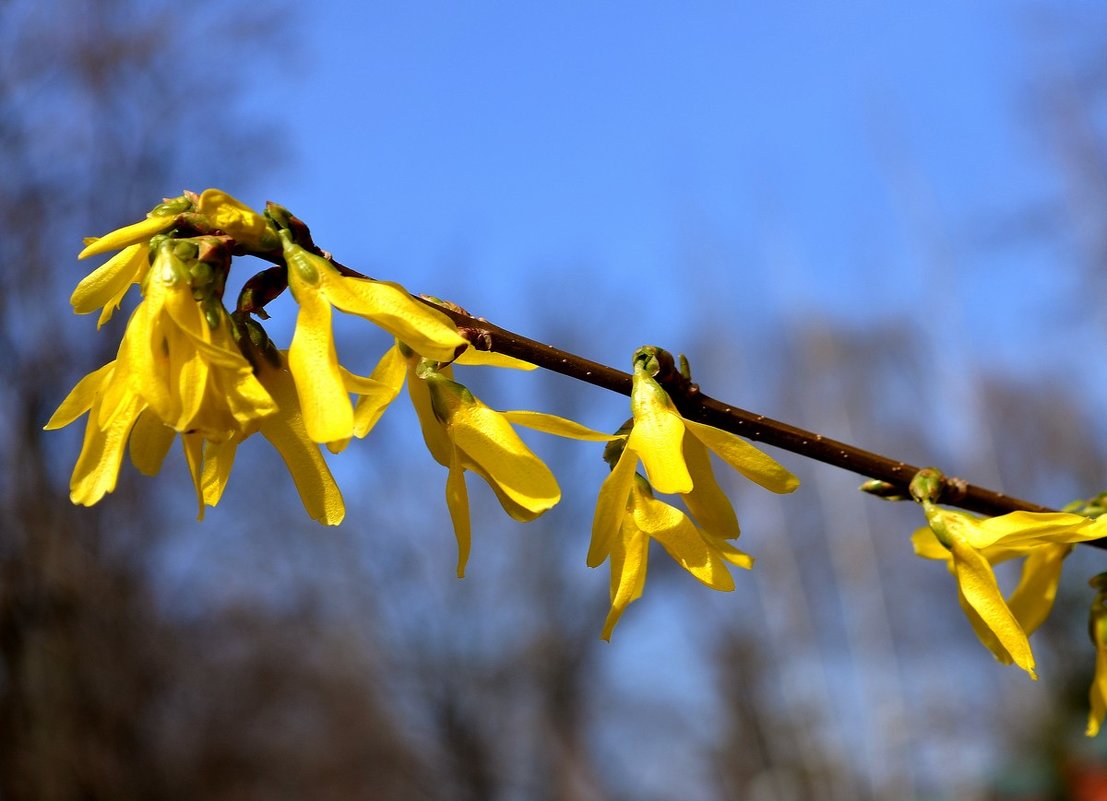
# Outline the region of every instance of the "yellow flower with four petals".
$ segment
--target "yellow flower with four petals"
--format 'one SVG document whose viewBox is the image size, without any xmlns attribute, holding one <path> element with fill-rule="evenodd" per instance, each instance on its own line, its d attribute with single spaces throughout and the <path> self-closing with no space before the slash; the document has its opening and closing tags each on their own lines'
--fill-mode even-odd
<svg viewBox="0 0 1107 801">
<path fill-rule="evenodd" d="M 738 520 L 711 467 L 709 449 L 749 479 L 774 492 L 785 493 L 796 490 L 799 481 L 776 461 L 734 434 L 684 418 L 652 374 L 657 371 L 656 348 L 641 348 L 635 355 L 631 398 L 632 420 L 620 452 L 606 454 L 615 463 L 600 489 L 587 561 L 594 568 L 610 558 L 612 606 L 601 636 L 608 640 L 624 609 L 641 595 L 645 584 L 649 539 L 657 539 L 676 562 L 707 586 L 727 592 L 735 587 L 725 564 L 750 569 L 753 560 L 730 542 L 740 535 Z M 693 516 L 654 498 L 652 490 L 680 496 Z M 646 479 L 635 473 L 639 460 L 646 470 Z"/>
<path fill-rule="evenodd" d="M 547 466 L 525 445 L 512 426 L 520 425 L 564 437 L 595 441 L 609 441 L 612 437 L 557 416 L 527 411 L 495 411 L 476 398 L 468 388 L 453 379 L 452 365 L 422 357 L 403 342 L 399 341 L 384 355 L 368 379 L 363 379 L 355 415 L 354 435 L 365 437 L 406 382 L 428 451 L 438 463 L 448 468 L 446 499 L 458 545 L 457 576 L 463 577 L 471 547 L 471 521 L 464 472 L 473 472 L 485 480 L 508 515 L 521 522 L 532 521 L 560 501 L 560 487 Z M 453 363 L 532 370 L 535 366 L 503 355 L 467 348 Z"/>
<path fill-rule="evenodd" d="M 922 501 L 929 526 L 915 532 L 912 541 L 916 552 L 920 557 L 944 561 L 957 582 L 959 601 L 977 636 L 998 660 L 1006 664 L 1014 663 L 1036 680 L 1035 663 L 1028 637 L 1048 616 L 1056 594 L 1063 560 L 1075 543 L 1098 539 L 1103 536 L 1103 526 L 1082 515 L 1063 513 L 1035 513 L 1018 511 L 984 520 L 963 512 L 943 509 L 926 499 Z M 1013 558 L 1024 558 L 1019 584 L 1006 600 L 993 573 L 993 566 Z"/>
</svg>

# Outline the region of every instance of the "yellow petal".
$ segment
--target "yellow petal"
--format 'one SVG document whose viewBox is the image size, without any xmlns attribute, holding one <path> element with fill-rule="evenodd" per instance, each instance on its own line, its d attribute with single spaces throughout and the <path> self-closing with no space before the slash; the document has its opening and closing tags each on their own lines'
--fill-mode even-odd
<svg viewBox="0 0 1107 801">
<path fill-rule="evenodd" d="M 289 364 L 297 389 L 308 434 L 314 442 L 327 442 L 345 439 L 351 436 L 353 428 L 353 409 L 342 380 L 332 335 L 330 306 L 320 294 L 308 288 L 300 292 L 297 298 L 300 304 L 296 326 L 288 356 Z"/>
<path fill-rule="evenodd" d="M 1087 518 L 1081 515 L 1065 513 L 1038 513 L 1018 511 L 999 516 L 980 520 L 959 513 L 960 518 L 967 518 L 969 522 L 964 522 L 964 535 L 967 543 L 978 550 L 999 544 L 1009 547 L 1036 545 L 1046 543 L 1073 543 L 1100 538 L 1103 533 Z"/>
<path fill-rule="evenodd" d="M 649 538 L 641 532 L 637 530 L 628 514 L 620 528 L 617 536 L 613 538 L 611 550 L 611 608 L 605 622 L 601 635 L 604 640 L 610 641 L 613 630 L 628 605 L 640 597 L 644 589 L 647 573 Z"/>
<path fill-rule="evenodd" d="M 115 230 L 89 243 L 78 255 L 78 259 L 83 259 L 90 256 L 97 255 L 147 241 L 154 236 L 172 227 L 176 218 L 174 214 L 167 216 L 154 216 Z"/>
<path fill-rule="evenodd" d="M 684 420 L 672 405 L 668 395 L 641 367 L 637 367 L 634 376 L 631 403 L 634 424 L 626 445 L 637 453 L 643 464 L 650 484 L 659 491 L 665 493 L 688 493 L 694 485 L 684 460 L 682 443 L 685 433 Z"/>
<path fill-rule="evenodd" d="M 714 477 L 709 455 L 703 444 L 694 437 L 686 436 L 684 440 L 684 455 L 693 483 L 693 490 L 682 497 L 686 505 L 700 528 L 714 537 L 726 540 L 739 538 L 740 532 L 738 520 L 731 504 Z"/>
<path fill-rule="evenodd" d="M 318 259 L 323 264 L 315 264 L 323 280 L 323 291 L 329 301 L 342 311 L 364 317 L 391 334 L 422 356 L 438 361 L 451 361 L 457 349 L 469 344 L 459 333 L 455 324 L 445 315 L 429 306 L 416 300 L 400 284 L 341 276 L 326 260 Z"/>
<path fill-rule="evenodd" d="M 464 472 L 456 453 L 450 464 L 446 487 L 446 500 L 458 545 L 457 578 L 463 578 L 471 546 L 471 523 L 467 491 L 464 478 Z"/>
<path fill-rule="evenodd" d="M 923 558 L 937 560 L 950 561 L 952 557 L 949 550 L 941 544 L 933 530 L 928 526 L 919 529 L 914 532 L 911 539 L 915 554 Z"/>
<path fill-rule="evenodd" d="M 197 520 L 203 520 L 205 513 L 205 504 L 202 474 L 204 440 L 202 435 L 191 433 L 181 433 L 181 439 L 186 461 L 196 494 L 198 506 L 198 513 Z"/>
<path fill-rule="evenodd" d="M 158 473 L 176 434 L 172 428 L 166 425 L 151 410 L 147 409 L 140 414 L 130 435 L 129 448 L 131 461 L 140 472 L 149 477 Z"/>
<path fill-rule="evenodd" d="M 626 447 L 612 470 L 601 485 L 593 520 L 591 538 L 586 564 L 593 568 L 603 563 L 611 552 L 612 544 L 626 515 L 638 459 L 636 454 Z"/>
<path fill-rule="evenodd" d="M 996 660 L 1005 665 L 1013 664 L 1013 658 L 1009 651 L 1000 641 L 984 619 L 979 615 L 966 598 L 960 588 L 958 588 L 958 602 L 978 639 L 992 653 Z M 951 561 L 951 572 L 953 572 L 953 566 Z"/>
<path fill-rule="evenodd" d="M 800 485 L 798 479 L 775 460 L 742 438 L 729 432 L 693 421 L 685 420 L 686 425 L 692 434 L 732 467 L 745 477 L 765 488 L 777 493 L 790 493 Z"/>
<path fill-rule="evenodd" d="M 753 557 L 734 546 L 729 541 L 723 540 L 709 540 L 709 543 L 716 551 L 718 555 L 729 563 L 746 570 L 752 569 L 755 561 Z"/>
<path fill-rule="evenodd" d="M 370 379 L 374 382 L 372 390 L 364 393 L 355 389 L 351 390 L 360 395 L 354 410 L 353 434 L 360 438 L 365 437 L 373 428 L 385 410 L 397 396 L 403 385 L 406 373 L 406 362 L 398 347 L 395 345 L 387 351 L 371 374 Z"/>
<path fill-rule="evenodd" d="M 177 416 L 169 390 L 169 362 L 166 351 L 167 344 L 162 321 L 162 311 L 165 299 L 164 287 L 157 281 L 149 281 L 147 291 L 147 296 L 132 313 L 117 355 L 117 373 L 110 385 L 105 387 L 105 396 L 100 412 L 100 424 L 104 425 L 118 407 L 121 394 L 133 386 L 163 421 L 174 421 Z"/>
<path fill-rule="evenodd" d="M 277 414 L 261 421 L 260 432 L 276 449 L 284 461 L 292 477 L 305 508 L 312 519 L 327 525 L 338 525 L 344 519 L 345 509 L 341 493 L 318 447 L 309 438 L 304 422 L 293 377 L 288 371 L 280 370 L 263 365 L 258 374 L 260 379 L 279 407 Z"/>
<path fill-rule="evenodd" d="M 1107 651 L 1102 646 L 1097 648 L 1094 676 L 1089 693 L 1090 710 L 1085 735 L 1091 737 L 1097 736 L 1107 711 Z"/>
<path fill-rule="evenodd" d="M 1089 629 L 1096 651 L 1095 670 L 1089 693 L 1090 708 L 1086 732 L 1089 737 L 1097 736 L 1107 711 L 1107 611 L 1104 594 L 1098 593 L 1093 603 L 1090 614 Z"/>
<path fill-rule="evenodd" d="M 43 430 L 54 430 L 66 426 L 85 413 L 91 408 L 104 383 L 109 380 L 115 365 L 114 360 L 81 378 L 45 425 Z M 96 425 L 97 421 L 89 421 Z"/>
<path fill-rule="evenodd" d="M 213 371 L 213 378 L 222 402 L 233 417 L 239 429 L 245 434 L 253 433 L 259 421 L 278 412 L 277 404 L 252 371 L 248 364 L 244 360 L 242 368 L 234 370 L 224 369 Z M 212 429 L 216 430 L 218 424 L 213 424 Z"/>
<path fill-rule="evenodd" d="M 505 418 L 474 398 L 471 403 L 464 403 L 455 413 L 447 425 L 448 436 L 467 458 L 480 465 L 496 487 L 517 504 L 536 515 L 553 507 L 560 499 L 560 489 L 548 467 L 525 445 Z M 437 382 L 431 387 L 432 393 L 436 388 Z"/>
<path fill-rule="evenodd" d="M 967 602 L 979 615 L 1019 667 L 1025 670 L 1032 678 L 1036 679 L 1034 658 L 1026 635 L 1004 600 L 989 563 L 980 553 L 957 538 L 951 542 L 956 579 Z"/>
<path fill-rule="evenodd" d="M 90 414 L 86 427 L 83 445 L 72 474 L 70 486 L 70 497 L 74 504 L 90 506 L 115 489 L 124 451 L 128 436 L 141 408 L 141 401 L 132 394 L 127 397 L 124 406 L 107 427 L 101 428 L 96 423 L 96 414 Z"/>
<path fill-rule="evenodd" d="M 268 250 L 280 245 L 274 232 L 271 231 L 265 218 L 241 202 L 220 190 L 209 188 L 202 192 L 197 203 L 196 211 L 206 216 L 215 228 L 223 231 L 240 243 L 256 249 Z"/>
<path fill-rule="evenodd" d="M 448 467 L 452 456 L 453 447 L 446 433 L 445 427 L 436 417 L 433 410 L 428 382 L 415 374 L 417 358 L 408 364 L 407 383 L 408 392 L 419 421 L 426 446 L 434 459 L 440 464 Z"/>
<path fill-rule="evenodd" d="M 187 336 L 178 330 L 172 328 L 167 331 L 168 335 L 170 362 L 169 361 L 170 394 L 174 402 L 176 419 L 173 424 L 176 429 L 183 432 L 197 429 L 195 422 L 206 394 L 209 372 L 208 363 L 195 348 L 191 347 Z"/>
<path fill-rule="evenodd" d="M 618 435 L 606 434 L 589 428 L 573 421 L 554 415 L 533 411 L 518 410 L 500 412 L 509 422 L 546 433 L 567 438 L 586 441 L 606 442 L 618 439 Z"/>
<path fill-rule="evenodd" d="M 453 361 L 457 364 L 467 366 L 478 366 L 516 369 L 529 371 L 537 369 L 536 365 L 522 360 L 496 352 L 479 350 L 471 346 Z"/>
<path fill-rule="evenodd" d="M 201 481 L 201 488 L 204 504 L 213 507 L 217 505 L 225 491 L 233 465 L 238 444 L 237 440 L 232 438 L 221 442 L 208 442 L 204 448 Z"/>
<path fill-rule="evenodd" d="M 690 519 L 679 510 L 642 492 L 640 488 L 633 487 L 633 519 L 638 528 L 661 543 L 673 559 L 696 578 L 711 588 L 722 591 L 734 590 L 733 580 L 722 561 L 716 557 Z"/>
<path fill-rule="evenodd" d="M 1048 617 L 1055 600 L 1064 560 L 1072 549 L 1072 545 L 1044 545 L 1029 551 L 1023 564 L 1019 583 L 1008 600 L 1008 605 L 1019 624 L 1029 637 Z"/>
<path fill-rule="evenodd" d="M 124 249 L 80 281 L 71 296 L 70 301 L 76 314 L 88 314 L 102 307 L 110 320 L 111 311 L 118 306 L 128 288 L 139 281 L 142 274 L 149 265 L 148 250 L 146 244 L 135 244 Z M 100 324 L 107 321 L 102 318 Z"/>
</svg>

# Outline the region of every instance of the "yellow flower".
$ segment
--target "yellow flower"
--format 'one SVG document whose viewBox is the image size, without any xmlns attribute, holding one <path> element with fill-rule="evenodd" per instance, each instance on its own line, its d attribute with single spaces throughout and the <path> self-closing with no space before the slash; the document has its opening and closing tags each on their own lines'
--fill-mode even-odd
<svg viewBox="0 0 1107 801">
<path fill-rule="evenodd" d="M 714 478 L 706 449 L 697 443 L 684 452 L 696 478 L 693 490 L 681 496 L 696 520 L 674 507 L 655 499 L 647 480 L 635 472 L 638 456 L 627 443 L 601 488 L 595 513 L 587 562 L 591 568 L 611 559 L 611 608 L 601 636 L 607 641 L 626 607 L 640 596 L 644 587 L 650 537 L 656 539 L 676 562 L 707 586 L 723 591 L 734 590 L 734 582 L 724 563 L 750 569 L 753 559 L 730 543 L 740 535 L 738 520 L 728 500 Z"/>
<path fill-rule="evenodd" d="M 677 563 L 706 585 L 723 591 L 735 588 L 725 563 L 748 569 L 753 560 L 730 542 L 741 535 L 735 512 L 714 477 L 709 450 L 759 485 L 778 493 L 792 492 L 799 481 L 776 461 L 736 435 L 683 418 L 669 396 L 650 372 L 658 368 L 655 348 L 641 348 L 635 355 L 631 399 L 632 419 L 617 459 L 605 454 L 614 463 L 601 488 L 597 502 L 587 563 L 594 568 L 611 558 L 611 608 L 602 635 L 607 640 L 626 607 L 640 596 L 644 586 L 649 538 L 657 539 Z M 680 495 L 692 516 L 654 498 L 651 490 Z M 646 479 L 635 473 L 640 460 L 646 470 Z"/>
<path fill-rule="evenodd" d="M 560 417 L 536 412 L 518 411 L 498 412 L 486 406 L 464 386 L 452 380 L 450 367 L 442 367 L 409 351 L 406 368 L 408 389 L 428 449 L 435 460 L 449 469 L 446 488 L 446 498 L 459 548 L 457 575 L 463 577 L 471 545 L 471 528 L 467 490 L 464 477 L 466 470 L 475 473 L 488 483 L 505 511 L 514 519 L 529 523 L 560 501 L 560 489 L 551 471 L 521 440 L 511 425 L 515 424 L 557 435 L 585 440 L 606 441 L 611 437 Z M 531 365 L 506 357 L 475 351 L 468 357 L 459 361 L 533 370 Z M 405 358 L 401 345 L 394 356 L 388 356 L 381 362 L 395 366 L 395 359 Z"/>
<path fill-rule="evenodd" d="M 631 403 L 634 425 L 626 445 L 641 459 L 650 485 L 658 491 L 669 494 L 690 492 L 698 478 L 690 471 L 689 452 L 705 446 L 744 476 L 765 488 L 778 493 L 790 493 L 799 486 L 798 479 L 773 459 L 743 439 L 729 432 L 683 418 L 666 392 L 648 371 L 642 358 L 635 358 Z M 710 464 L 708 460 L 696 459 L 697 464 Z"/>
<path fill-rule="evenodd" d="M 943 509 L 925 499 L 922 504 L 930 526 L 916 531 L 912 538 L 916 553 L 921 557 L 945 561 L 957 581 L 960 603 L 980 641 L 1004 664 L 1015 663 L 1036 680 L 1035 664 L 1028 637 L 1048 616 L 1055 597 L 1063 560 L 1074 543 L 1100 538 L 1103 534 L 1101 528 L 1082 515 L 1063 513 L 1035 513 L 1019 511 L 987 519 L 980 519 L 963 512 Z M 1005 600 L 992 570 L 993 565 L 1017 557 L 1025 557 L 1019 583 L 1009 599 Z"/>
<path fill-rule="evenodd" d="M 1089 584 L 1098 591 L 1092 603 L 1089 616 L 1089 634 L 1095 647 L 1096 656 L 1094 677 L 1089 692 L 1090 709 L 1086 731 L 1087 737 L 1094 737 L 1098 735 L 1107 711 L 1107 574 L 1099 574 L 1091 579 Z"/>
<path fill-rule="evenodd" d="M 338 525 L 344 519 L 345 509 L 341 493 L 317 445 L 307 435 L 293 378 L 287 367 L 286 353 L 274 353 L 279 360 L 277 365 L 271 364 L 261 353 L 256 361 L 258 380 L 276 402 L 278 409 L 275 415 L 257 419 L 236 435 L 224 441 L 207 443 L 203 452 L 202 495 L 206 505 L 215 506 L 221 498 L 229 478 L 238 443 L 258 431 L 275 447 L 288 468 L 306 511 L 314 520 L 327 525 Z"/>
<path fill-rule="evenodd" d="M 287 230 L 282 232 L 289 285 L 300 308 L 289 354 L 289 364 L 296 383 L 309 436 L 316 442 L 344 442 L 353 434 L 354 421 L 349 387 L 337 360 L 331 324 L 332 307 L 364 317 L 392 334 L 423 356 L 440 361 L 450 361 L 458 349 L 468 344 L 447 316 L 412 298 L 399 284 L 344 276 L 328 261 L 293 243 Z"/>
<path fill-rule="evenodd" d="M 449 469 L 446 486 L 446 498 L 459 548 L 457 575 L 462 578 L 470 550 L 471 532 L 468 497 L 464 476 L 466 470 L 476 473 L 489 484 L 504 510 L 514 519 L 524 522 L 533 520 L 560 501 L 560 490 L 555 478 L 546 466 L 521 440 L 506 417 L 483 404 L 466 387 L 453 381 L 434 369 L 423 369 L 417 380 L 409 381 L 409 391 L 419 416 L 424 436 L 433 457 Z"/>
<path fill-rule="evenodd" d="M 233 238 L 236 243 L 252 251 L 270 251 L 281 247 L 276 231 L 265 217 L 221 190 L 209 187 L 200 194 L 196 202 L 196 212 L 206 217 L 212 228 L 222 231 Z"/>
<path fill-rule="evenodd" d="M 277 412 L 275 403 L 254 375 L 253 369 L 235 343 L 229 317 L 217 300 L 205 310 L 194 298 L 188 270 L 175 250 L 186 245 L 168 240 L 160 244 L 144 285 L 145 297 L 132 314 L 116 357 L 117 380 L 107 389 L 98 420 L 103 427 L 124 395 L 129 392 L 137 393 L 162 422 L 178 432 L 200 433 L 206 440 L 224 440 L 259 419 Z"/>
</svg>

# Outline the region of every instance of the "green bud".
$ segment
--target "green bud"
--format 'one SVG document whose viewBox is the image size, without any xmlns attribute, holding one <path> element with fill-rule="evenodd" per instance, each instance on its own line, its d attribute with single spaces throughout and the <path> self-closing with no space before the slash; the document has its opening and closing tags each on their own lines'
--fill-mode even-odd
<svg viewBox="0 0 1107 801">
<path fill-rule="evenodd" d="M 269 200 L 266 205 L 263 215 L 271 220 L 279 231 L 284 231 L 289 229 L 292 225 L 293 216 L 288 209 Z"/>
<path fill-rule="evenodd" d="M 213 282 L 214 272 L 211 264 L 203 261 L 194 261 L 190 268 L 191 281 L 194 291 L 207 288 L 206 287 Z"/>
<path fill-rule="evenodd" d="M 909 493 L 905 493 L 902 486 L 892 484 L 888 482 L 880 480 L 870 480 L 863 483 L 859 486 L 859 490 L 875 496 L 884 500 L 895 501 L 911 500 L 912 499 Z"/>
<path fill-rule="evenodd" d="M 943 474 L 935 468 L 924 468 L 915 475 L 909 485 L 910 494 L 918 503 L 936 502 L 941 495 L 943 484 Z"/>
<path fill-rule="evenodd" d="M 681 376 L 690 381 L 691 379 L 691 370 L 689 361 L 685 354 L 680 354 L 679 357 L 680 372 Z"/>
<path fill-rule="evenodd" d="M 280 233 L 285 261 L 289 270 L 295 270 L 298 276 L 307 283 L 313 286 L 318 285 L 320 278 L 319 271 L 314 263 L 315 259 L 325 260 L 314 254 L 310 253 L 301 246 L 295 243 L 290 232 L 283 229 Z"/>
<path fill-rule="evenodd" d="M 196 259 L 199 253 L 199 247 L 197 241 L 190 239 L 182 239 L 178 240 L 171 240 L 173 243 L 173 251 L 175 256 L 183 261 L 188 261 Z"/>
<path fill-rule="evenodd" d="M 205 319 L 210 329 L 215 331 L 219 326 L 222 319 L 226 312 L 219 300 L 210 299 L 202 304 L 202 308 Z"/>
<path fill-rule="evenodd" d="M 274 368 L 280 369 L 282 365 L 280 353 L 269 337 L 262 325 L 246 313 L 237 311 L 231 314 L 233 325 L 232 330 L 240 349 L 257 371 L 259 357 L 263 359 Z"/>
<path fill-rule="evenodd" d="M 152 217 L 173 216 L 191 210 L 193 206 L 191 199 L 187 195 L 183 195 L 175 198 L 166 199 L 160 204 L 154 207 L 147 215 L 147 217 Z"/>
</svg>

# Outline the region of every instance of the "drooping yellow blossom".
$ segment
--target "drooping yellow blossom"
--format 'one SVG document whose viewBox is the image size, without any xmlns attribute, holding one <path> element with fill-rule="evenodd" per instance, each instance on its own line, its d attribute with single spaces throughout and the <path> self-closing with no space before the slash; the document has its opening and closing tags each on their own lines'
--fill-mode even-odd
<svg viewBox="0 0 1107 801">
<path fill-rule="evenodd" d="M 777 462 L 735 434 L 685 419 L 653 375 L 659 368 L 658 349 L 646 347 L 635 353 L 631 399 L 632 419 L 624 428 L 626 432 L 621 451 L 604 454 L 613 468 L 601 487 L 596 507 L 587 562 L 593 568 L 610 558 L 612 575 L 611 594 L 612 605 L 602 635 L 607 640 L 626 607 L 640 596 L 644 586 L 649 538 L 657 539 L 677 563 L 706 585 L 723 591 L 735 587 L 725 563 L 749 569 L 753 560 L 730 542 L 740 536 L 739 524 L 731 504 L 714 477 L 709 450 L 754 482 L 777 493 L 792 492 L 799 481 Z M 692 516 L 653 498 L 653 490 L 680 495 Z M 646 470 L 646 479 L 635 472 L 640 460 Z"/>
<path fill-rule="evenodd" d="M 471 528 L 468 497 L 464 476 L 465 471 L 476 473 L 488 483 L 507 514 L 522 522 L 532 521 L 560 501 L 560 488 L 548 467 L 527 447 L 512 427 L 513 423 L 567 437 L 605 441 L 610 437 L 565 419 L 536 412 L 498 412 L 486 406 L 465 387 L 451 379 L 431 360 L 420 360 L 418 367 L 409 377 L 408 388 L 429 450 L 436 461 L 448 468 L 446 498 L 459 548 L 457 575 L 463 577 L 471 545 Z"/>
<path fill-rule="evenodd" d="M 350 392 L 337 359 L 331 324 L 332 306 L 342 311 L 364 317 L 392 334 L 420 355 L 439 361 L 449 361 L 460 348 L 468 344 L 449 317 L 415 300 L 399 284 L 344 276 L 327 260 L 308 251 L 293 242 L 289 231 L 281 231 L 290 288 L 300 308 L 289 353 L 289 364 L 298 390 L 308 434 L 317 443 L 343 442 L 352 436 L 354 424 Z"/>
<path fill-rule="evenodd" d="M 943 509 L 925 499 L 923 505 L 929 526 L 916 532 L 911 538 L 916 552 L 921 557 L 944 561 L 957 580 L 959 601 L 978 638 L 1003 664 L 1015 663 L 1036 680 L 1035 663 L 1028 637 L 1048 616 L 1055 597 L 1063 560 L 1075 543 L 1097 539 L 1103 536 L 1103 527 L 1081 515 L 1062 513 L 1036 513 L 1019 511 L 992 518 L 981 519 L 960 511 Z M 1018 557 L 1025 558 L 1019 583 L 1009 599 L 1004 598 L 993 572 L 993 565 Z"/>
<path fill-rule="evenodd" d="M 688 449 L 697 445 L 705 446 L 748 479 L 773 492 L 786 493 L 794 491 L 799 485 L 798 479 L 772 458 L 738 436 L 714 427 L 685 419 L 675 407 L 670 397 L 648 370 L 649 359 L 637 356 L 634 365 L 631 403 L 634 425 L 626 445 L 641 459 L 649 484 L 658 491 L 669 494 L 691 492 L 696 478 L 689 470 Z"/>
<path fill-rule="evenodd" d="M 257 378 L 277 404 L 278 410 L 274 415 L 258 419 L 234 436 L 224 441 L 207 443 L 203 455 L 202 494 L 206 505 L 215 506 L 223 494 L 230 474 L 238 444 L 253 433 L 260 432 L 276 449 L 288 468 L 306 511 L 315 520 L 326 525 L 338 525 L 344 519 L 345 509 L 341 493 L 317 445 L 307 435 L 293 378 L 287 367 L 287 355 L 283 352 L 274 354 L 279 364 L 271 364 L 263 355 L 256 359 Z"/>
<path fill-rule="evenodd" d="M 692 467 L 698 473 L 694 488 L 681 498 L 696 517 L 695 521 L 682 511 L 655 498 L 647 480 L 636 472 L 637 457 L 627 444 L 602 486 L 597 504 L 587 562 L 593 568 L 610 559 L 611 570 L 611 607 L 601 635 L 607 641 L 626 607 L 641 596 L 645 584 L 650 538 L 657 540 L 678 564 L 707 586 L 720 591 L 732 591 L 735 585 L 725 563 L 748 569 L 752 567 L 753 559 L 730 543 L 740 534 L 737 518 L 729 502 L 711 475 L 707 452 L 702 446 L 693 449 Z"/>
<path fill-rule="evenodd" d="M 1091 606 L 1089 616 L 1089 634 L 1095 648 L 1096 655 L 1094 675 L 1089 691 L 1089 713 L 1086 731 L 1087 737 L 1094 737 L 1098 735 L 1107 712 L 1107 572 L 1092 578 L 1088 583 L 1097 591 Z"/>
</svg>

